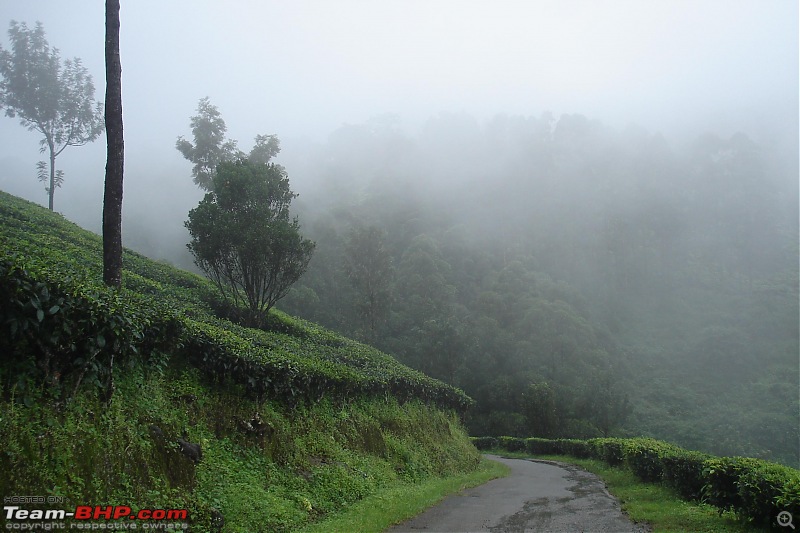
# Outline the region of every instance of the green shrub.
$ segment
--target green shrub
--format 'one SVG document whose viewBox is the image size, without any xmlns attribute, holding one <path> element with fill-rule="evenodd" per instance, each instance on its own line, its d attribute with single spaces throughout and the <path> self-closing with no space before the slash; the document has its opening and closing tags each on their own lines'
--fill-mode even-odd
<svg viewBox="0 0 800 533">
<path fill-rule="evenodd" d="M 782 492 L 776 499 L 775 503 L 780 510 L 789 512 L 795 517 L 800 517 L 800 475 L 795 471 L 790 473 L 792 477 L 784 483 Z"/>
<path fill-rule="evenodd" d="M 800 507 L 800 473 L 796 470 L 780 465 L 752 458 L 732 457 L 734 458 L 714 458 L 706 460 L 704 471 L 707 481 L 703 491 L 707 502 L 723 510 L 730 510 L 743 518 L 762 525 L 776 524 L 777 514 L 782 511 L 797 512 Z"/>
<path fill-rule="evenodd" d="M 704 464 L 704 475 L 706 482 L 703 489 L 703 497 L 705 501 L 723 511 L 736 511 L 743 509 L 743 504 L 739 489 L 739 478 L 743 470 L 751 468 L 757 463 L 757 459 L 738 457 L 709 458 Z"/>
<path fill-rule="evenodd" d="M 612 466 L 618 466 L 623 464 L 625 459 L 625 452 L 626 440 L 617 438 L 597 438 L 588 441 L 591 457 L 601 460 Z"/>
<path fill-rule="evenodd" d="M 589 458 L 591 455 L 591 447 L 587 441 L 576 439 L 560 439 L 557 441 L 557 448 L 559 449 L 559 453 L 578 458 Z"/>
<path fill-rule="evenodd" d="M 550 439 L 534 437 L 525 439 L 505 436 L 496 438 L 488 437 L 475 438 L 475 442 L 480 442 L 481 446 L 488 446 L 484 448 L 477 449 L 489 449 L 495 447 L 513 452 L 523 452 L 535 455 L 570 455 L 581 458 L 589 457 L 590 452 L 590 448 L 586 441 L 575 439 Z"/>
<path fill-rule="evenodd" d="M 711 456 L 699 452 L 676 449 L 666 453 L 661 456 L 664 482 L 678 492 L 682 498 L 689 500 L 698 500 L 702 498 L 702 491 L 705 484 L 704 467 L 705 462 Z"/>
<path fill-rule="evenodd" d="M 557 441 L 551 439 L 538 438 L 537 437 L 525 439 L 525 452 L 535 455 L 554 455 L 559 453 L 559 449 L 556 443 Z"/>
<path fill-rule="evenodd" d="M 779 499 L 785 492 L 786 485 L 793 479 L 797 479 L 797 474 L 793 476 L 790 469 L 781 465 L 760 461 L 754 467 L 743 470 L 740 475 L 738 483 L 742 506 L 741 513 L 756 523 L 765 525 L 776 522 L 777 514 L 785 509 L 778 504 Z"/>
<path fill-rule="evenodd" d="M 498 438 L 499 447 L 508 451 L 513 452 L 523 452 L 526 448 L 525 439 L 520 438 L 516 437 L 502 436 Z"/>
<path fill-rule="evenodd" d="M 174 345 L 178 318 L 172 309 L 157 302 L 143 302 L 139 295 L 113 290 L 79 277 L 74 271 L 61 265 L 46 266 L 32 258 L 12 253 L 0 260 L 0 325 L 3 329 L 0 339 L 0 352 L 26 355 L 3 362 L 8 388 L 26 377 L 45 384 L 57 398 L 65 392 L 72 395 L 80 384 L 93 384 L 99 387 L 108 381 L 113 364 L 132 365 L 148 362 L 155 352 L 162 353 Z"/>
<path fill-rule="evenodd" d="M 498 448 L 498 440 L 493 437 L 471 437 L 471 441 L 475 447 L 479 450 L 483 451 L 488 450 L 492 450 Z"/>
<path fill-rule="evenodd" d="M 626 463 L 637 477 L 645 482 L 656 482 L 661 481 L 663 474 L 663 464 L 661 459 L 664 454 L 674 451 L 675 447 L 667 443 L 653 439 L 641 438 L 635 439 L 628 439 L 625 444 L 624 450 Z"/>
</svg>

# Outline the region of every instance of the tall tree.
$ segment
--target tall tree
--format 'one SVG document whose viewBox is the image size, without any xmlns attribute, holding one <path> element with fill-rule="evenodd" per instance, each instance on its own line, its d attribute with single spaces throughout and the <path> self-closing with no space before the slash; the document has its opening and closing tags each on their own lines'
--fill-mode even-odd
<svg viewBox="0 0 800 533">
<path fill-rule="evenodd" d="M 120 18 L 120 0 L 106 0 L 106 31 L 105 48 L 106 70 L 105 119 L 107 131 L 107 160 L 105 182 L 103 217 L 103 249 L 104 281 L 108 286 L 121 287 L 122 254 L 121 221 L 122 217 L 124 150 L 121 84 L 121 66 L 119 46 Z"/>
<path fill-rule="evenodd" d="M 306 271 L 315 243 L 301 236 L 297 219 L 289 219 L 289 205 L 296 195 L 291 191 L 285 170 L 280 165 L 255 163 L 245 160 L 221 163 L 213 176 L 212 188 L 196 208 L 190 211 L 186 226 L 192 238 L 188 246 L 197 264 L 217 286 L 223 296 L 233 304 L 235 312 L 244 305 L 249 313 L 245 321 L 255 327 L 263 327 L 267 315 L 272 306 L 287 293 L 292 284 Z"/>
<path fill-rule="evenodd" d="M 559 414 L 557 409 L 555 392 L 549 383 L 545 382 L 538 382 L 529 384 L 523 395 L 522 401 L 523 405 L 522 410 L 527 421 L 529 431 L 532 436 L 539 437 L 554 437 L 558 429 L 559 419 Z"/>
<path fill-rule="evenodd" d="M 5 108 L 6 116 L 13 118 L 18 116 L 21 124 L 30 131 L 37 131 L 44 136 L 40 141 L 40 153 L 49 152 L 49 177 L 46 172 L 44 161 L 37 164 L 39 179 L 50 183 L 46 188 L 49 199 L 49 209 L 54 210 L 54 191 L 63 182 L 63 173 L 56 171 L 56 158 L 69 146 L 81 146 L 93 141 L 102 133 L 104 127 L 102 104 L 94 100 L 94 84 L 91 76 L 78 58 L 61 62 L 58 50 L 50 47 L 41 23 L 37 22 L 35 29 L 29 29 L 26 24 L 12 21 L 9 30 L 11 51 L 0 48 L 0 108 Z"/>
<path fill-rule="evenodd" d="M 350 282 L 357 293 L 356 306 L 361 317 L 365 320 L 368 331 L 368 337 L 371 342 L 375 342 L 378 325 L 384 321 L 389 310 L 391 292 L 392 272 L 391 258 L 384 246 L 384 234 L 376 225 L 367 227 L 356 227 L 352 229 L 346 244 L 345 271 Z"/>
</svg>

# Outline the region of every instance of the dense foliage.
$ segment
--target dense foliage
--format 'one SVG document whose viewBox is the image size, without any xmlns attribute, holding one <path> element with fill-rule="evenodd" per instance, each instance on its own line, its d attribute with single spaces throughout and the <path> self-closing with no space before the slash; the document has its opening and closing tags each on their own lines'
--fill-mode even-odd
<svg viewBox="0 0 800 533">
<path fill-rule="evenodd" d="M 256 328 L 263 325 L 271 308 L 282 298 L 305 271 L 314 249 L 314 243 L 300 235 L 298 218 L 291 219 L 289 213 L 290 202 L 297 196 L 289 189 L 289 180 L 283 167 L 270 163 L 255 163 L 245 160 L 234 162 L 223 162 L 217 168 L 213 176 L 211 189 L 197 207 L 190 211 L 188 220 L 185 224 L 191 236 L 191 241 L 188 245 L 197 265 L 210 277 L 225 299 L 230 300 L 234 309 L 244 307 L 249 311 L 246 322 Z"/>
<path fill-rule="evenodd" d="M 529 453 L 535 455 L 565 455 L 603 460 L 610 465 L 628 467 L 642 481 L 654 483 L 661 482 L 672 488 L 687 500 L 701 500 L 715 506 L 722 512 L 733 511 L 740 519 L 761 525 L 778 526 L 777 517 L 780 512 L 787 511 L 796 516 L 800 509 L 800 471 L 781 465 L 757 459 L 738 457 L 715 457 L 681 448 L 659 440 L 639 438 L 632 439 L 600 438 L 587 440 L 502 437 L 473 437 L 473 443 L 481 450 L 504 450 Z"/>
<path fill-rule="evenodd" d="M 404 133 L 387 119 L 341 128 L 322 146 L 304 149 L 301 161 L 283 156 L 301 195 L 298 211 L 318 246 L 307 273 L 281 304 L 282 308 L 374 344 L 409 365 L 464 389 L 478 402 L 468 421 L 471 433 L 571 437 L 647 435 L 719 455 L 747 455 L 800 465 L 797 221 L 797 146 L 755 142 L 743 134 L 672 140 L 632 127 L 619 131 L 582 116 L 498 117 L 483 124 L 465 115 L 444 115 L 431 119 L 417 136 Z M 350 281 L 353 228 L 374 227 L 382 236 L 381 247 L 394 270 L 382 290 L 389 294 L 374 326 L 364 313 L 369 294 Z"/>
</svg>

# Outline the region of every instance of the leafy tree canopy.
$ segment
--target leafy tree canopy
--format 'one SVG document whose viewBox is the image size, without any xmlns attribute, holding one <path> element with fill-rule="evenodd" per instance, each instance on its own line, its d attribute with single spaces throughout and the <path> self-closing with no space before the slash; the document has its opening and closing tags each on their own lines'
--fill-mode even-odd
<svg viewBox="0 0 800 533">
<path fill-rule="evenodd" d="M 224 297 L 237 308 L 244 306 L 250 311 L 246 321 L 254 326 L 262 326 L 269 310 L 282 298 L 305 271 L 314 249 L 314 243 L 300 235 L 298 219 L 290 219 L 289 206 L 296 195 L 290 190 L 288 176 L 281 165 L 240 160 L 236 162 L 222 162 L 212 177 L 212 188 L 198 206 L 189 213 L 189 219 L 185 224 L 193 240 L 187 245 L 195 258 L 196 263 L 218 287 Z"/>
</svg>

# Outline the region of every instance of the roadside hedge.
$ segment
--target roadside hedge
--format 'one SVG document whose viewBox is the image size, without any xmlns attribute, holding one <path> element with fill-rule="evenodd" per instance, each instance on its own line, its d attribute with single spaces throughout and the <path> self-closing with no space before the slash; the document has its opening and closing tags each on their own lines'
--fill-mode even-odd
<svg viewBox="0 0 800 533">
<path fill-rule="evenodd" d="M 800 517 L 800 470 L 754 458 L 734 457 L 717 457 L 681 448 L 663 441 L 647 438 L 600 438 L 585 440 L 501 437 L 473 437 L 473 444 L 480 450 L 500 450 L 523 452 L 535 455 L 563 455 L 601 460 L 610 465 L 628 467 L 642 482 L 661 483 L 672 488 L 687 500 L 703 501 L 718 508 L 720 512 L 732 511 L 742 520 L 756 524 L 777 527 L 777 516 L 783 510 Z"/>
</svg>

